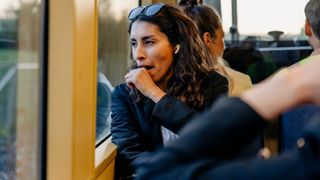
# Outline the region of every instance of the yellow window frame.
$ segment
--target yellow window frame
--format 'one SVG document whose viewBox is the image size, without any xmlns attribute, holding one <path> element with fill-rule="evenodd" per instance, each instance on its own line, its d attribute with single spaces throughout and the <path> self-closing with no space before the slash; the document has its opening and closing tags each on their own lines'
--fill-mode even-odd
<svg viewBox="0 0 320 180">
<path fill-rule="evenodd" d="M 83 179 L 95 179 L 104 174 L 104 170 L 114 166 L 115 147 L 110 141 L 106 141 L 99 151 L 95 149 L 95 122 L 96 102 L 97 68 L 97 2 L 94 0 L 53 0 L 49 2 L 49 49 L 48 72 L 48 115 L 47 163 L 47 179 L 74 179 L 78 180 Z M 97 156 L 95 161 L 95 151 L 97 151 Z M 113 174 L 110 174 L 109 178 L 113 178 Z"/>
</svg>

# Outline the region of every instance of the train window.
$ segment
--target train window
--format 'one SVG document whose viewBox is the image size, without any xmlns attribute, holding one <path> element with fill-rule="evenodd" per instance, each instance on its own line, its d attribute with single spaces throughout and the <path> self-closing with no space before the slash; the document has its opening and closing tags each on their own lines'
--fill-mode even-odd
<svg viewBox="0 0 320 180">
<path fill-rule="evenodd" d="M 304 34 L 304 24 L 305 22 L 304 7 L 308 0 L 293 1 L 287 0 L 257 0 L 253 1 L 243 0 L 224 0 L 221 4 L 222 21 L 226 36 L 225 35 L 226 48 L 224 54 L 224 58 L 229 64 L 233 68 L 249 75 L 254 83 L 257 83 L 269 76 L 281 68 L 286 67 L 302 59 L 310 54 L 311 48 L 307 42 L 307 38 Z M 290 3 L 290 8 L 283 11 L 283 7 L 287 7 Z"/>
<path fill-rule="evenodd" d="M 128 64 L 130 63 L 129 58 L 129 40 L 127 31 L 128 27 L 128 21 L 127 16 L 130 10 L 138 5 L 138 0 L 133 1 L 121 0 L 99 0 L 99 6 L 98 4 L 99 11 L 98 44 L 98 75 L 97 100 L 96 123 L 96 144 L 98 144 L 110 134 L 110 120 L 111 122 L 110 114 L 111 96 L 112 86 L 116 85 L 124 81 L 124 76 L 127 70 Z"/>
<path fill-rule="evenodd" d="M 39 147 L 41 146 L 39 137 L 41 136 L 40 131 L 39 115 L 40 81 L 40 41 L 40 15 L 41 11 L 40 0 L 18 1 L 20 0 L 1 0 L 0 7 L 0 180 L 15 179 L 40 179 L 39 170 L 40 155 Z"/>
<path fill-rule="evenodd" d="M 256 0 L 252 1 L 248 0 L 237 0 L 237 11 L 238 30 L 241 36 L 240 39 L 246 38 L 246 35 L 258 35 L 268 37 L 270 38 L 267 33 L 270 31 L 275 30 L 283 31 L 286 37 L 290 36 L 294 36 L 299 38 L 306 39 L 303 33 L 304 23 L 305 21 L 304 8 L 308 0 L 301 0 L 293 2 L 289 0 Z M 221 3 L 223 26 L 225 31 L 229 32 L 230 28 L 232 25 L 232 0 L 225 0 Z M 287 7 L 289 3 L 291 8 L 284 11 L 283 7 Z M 231 40 L 231 36 L 226 36 L 226 40 Z"/>
</svg>

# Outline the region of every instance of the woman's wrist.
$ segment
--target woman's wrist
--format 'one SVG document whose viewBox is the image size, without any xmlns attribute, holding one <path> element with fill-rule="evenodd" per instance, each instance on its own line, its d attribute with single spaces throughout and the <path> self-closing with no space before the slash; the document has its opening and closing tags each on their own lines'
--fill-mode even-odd
<svg viewBox="0 0 320 180">
<path fill-rule="evenodd" d="M 149 98 L 156 103 L 159 102 L 162 97 L 166 95 L 166 93 L 162 91 L 159 87 L 157 87 L 152 90 L 150 90 L 147 96 Z"/>
</svg>

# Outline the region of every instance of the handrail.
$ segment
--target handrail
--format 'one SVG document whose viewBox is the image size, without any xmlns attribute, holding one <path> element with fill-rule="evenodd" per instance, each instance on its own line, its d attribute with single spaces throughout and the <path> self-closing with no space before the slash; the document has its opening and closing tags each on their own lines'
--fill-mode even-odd
<svg viewBox="0 0 320 180">
<path fill-rule="evenodd" d="M 0 92 L 1 92 L 3 88 L 7 85 L 14 75 L 16 73 L 17 69 L 26 70 L 31 70 L 38 69 L 38 63 L 17 63 L 19 64 L 15 65 L 9 69 L 0 81 Z"/>
<path fill-rule="evenodd" d="M 287 51 L 302 50 L 312 50 L 312 47 L 310 46 L 298 46 L 294 47 L 270 47 L 258 48 L 256 49 L 262 52 L 265 51 Z"/>
<path fill-rule="evenodd" d="M 11 67 L 6 73 L 0 81 L 0 92 L 1 92 L 3 88 L 7 85 L 12 78 L 16 72 L 17 71 L 17 67 L 15 66 L 13 67 Z"/>
</svg>

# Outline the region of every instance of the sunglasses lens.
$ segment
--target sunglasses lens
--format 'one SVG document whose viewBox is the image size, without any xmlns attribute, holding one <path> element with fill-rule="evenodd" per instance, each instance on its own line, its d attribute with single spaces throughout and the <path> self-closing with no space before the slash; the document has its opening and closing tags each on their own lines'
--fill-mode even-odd
<svg viewBox="0 0 320 180">
<path fill-rule="evenodd" d="M 152 16 L 158 13 L 164 6 L 164 4 L 154 4 L 149 6 L 148 6 L 145 11 L 145 15 L 148 16 Z"/>
<path fill-rule="evenodd" d="M 131 11 L 128 16 L 128 19 L 131 20 L 135 19 L 139 14 L 143 11 L 144 7 L 138 7 L 132 10 Z"/>
<path fill-rule="evenodd" d="M 156 3 L 158 4 L 153 4 L 148 6 L 138 7 L 132 10 L 131 11 L 128 16 L 129 21 L 130 20 L 133 20 L 142 13 L 147 16 L 152 16 L 156 14 L 161 11 L 162 8 L 165 7 L 165 4 L 161 3 Z"/>
</svg>

